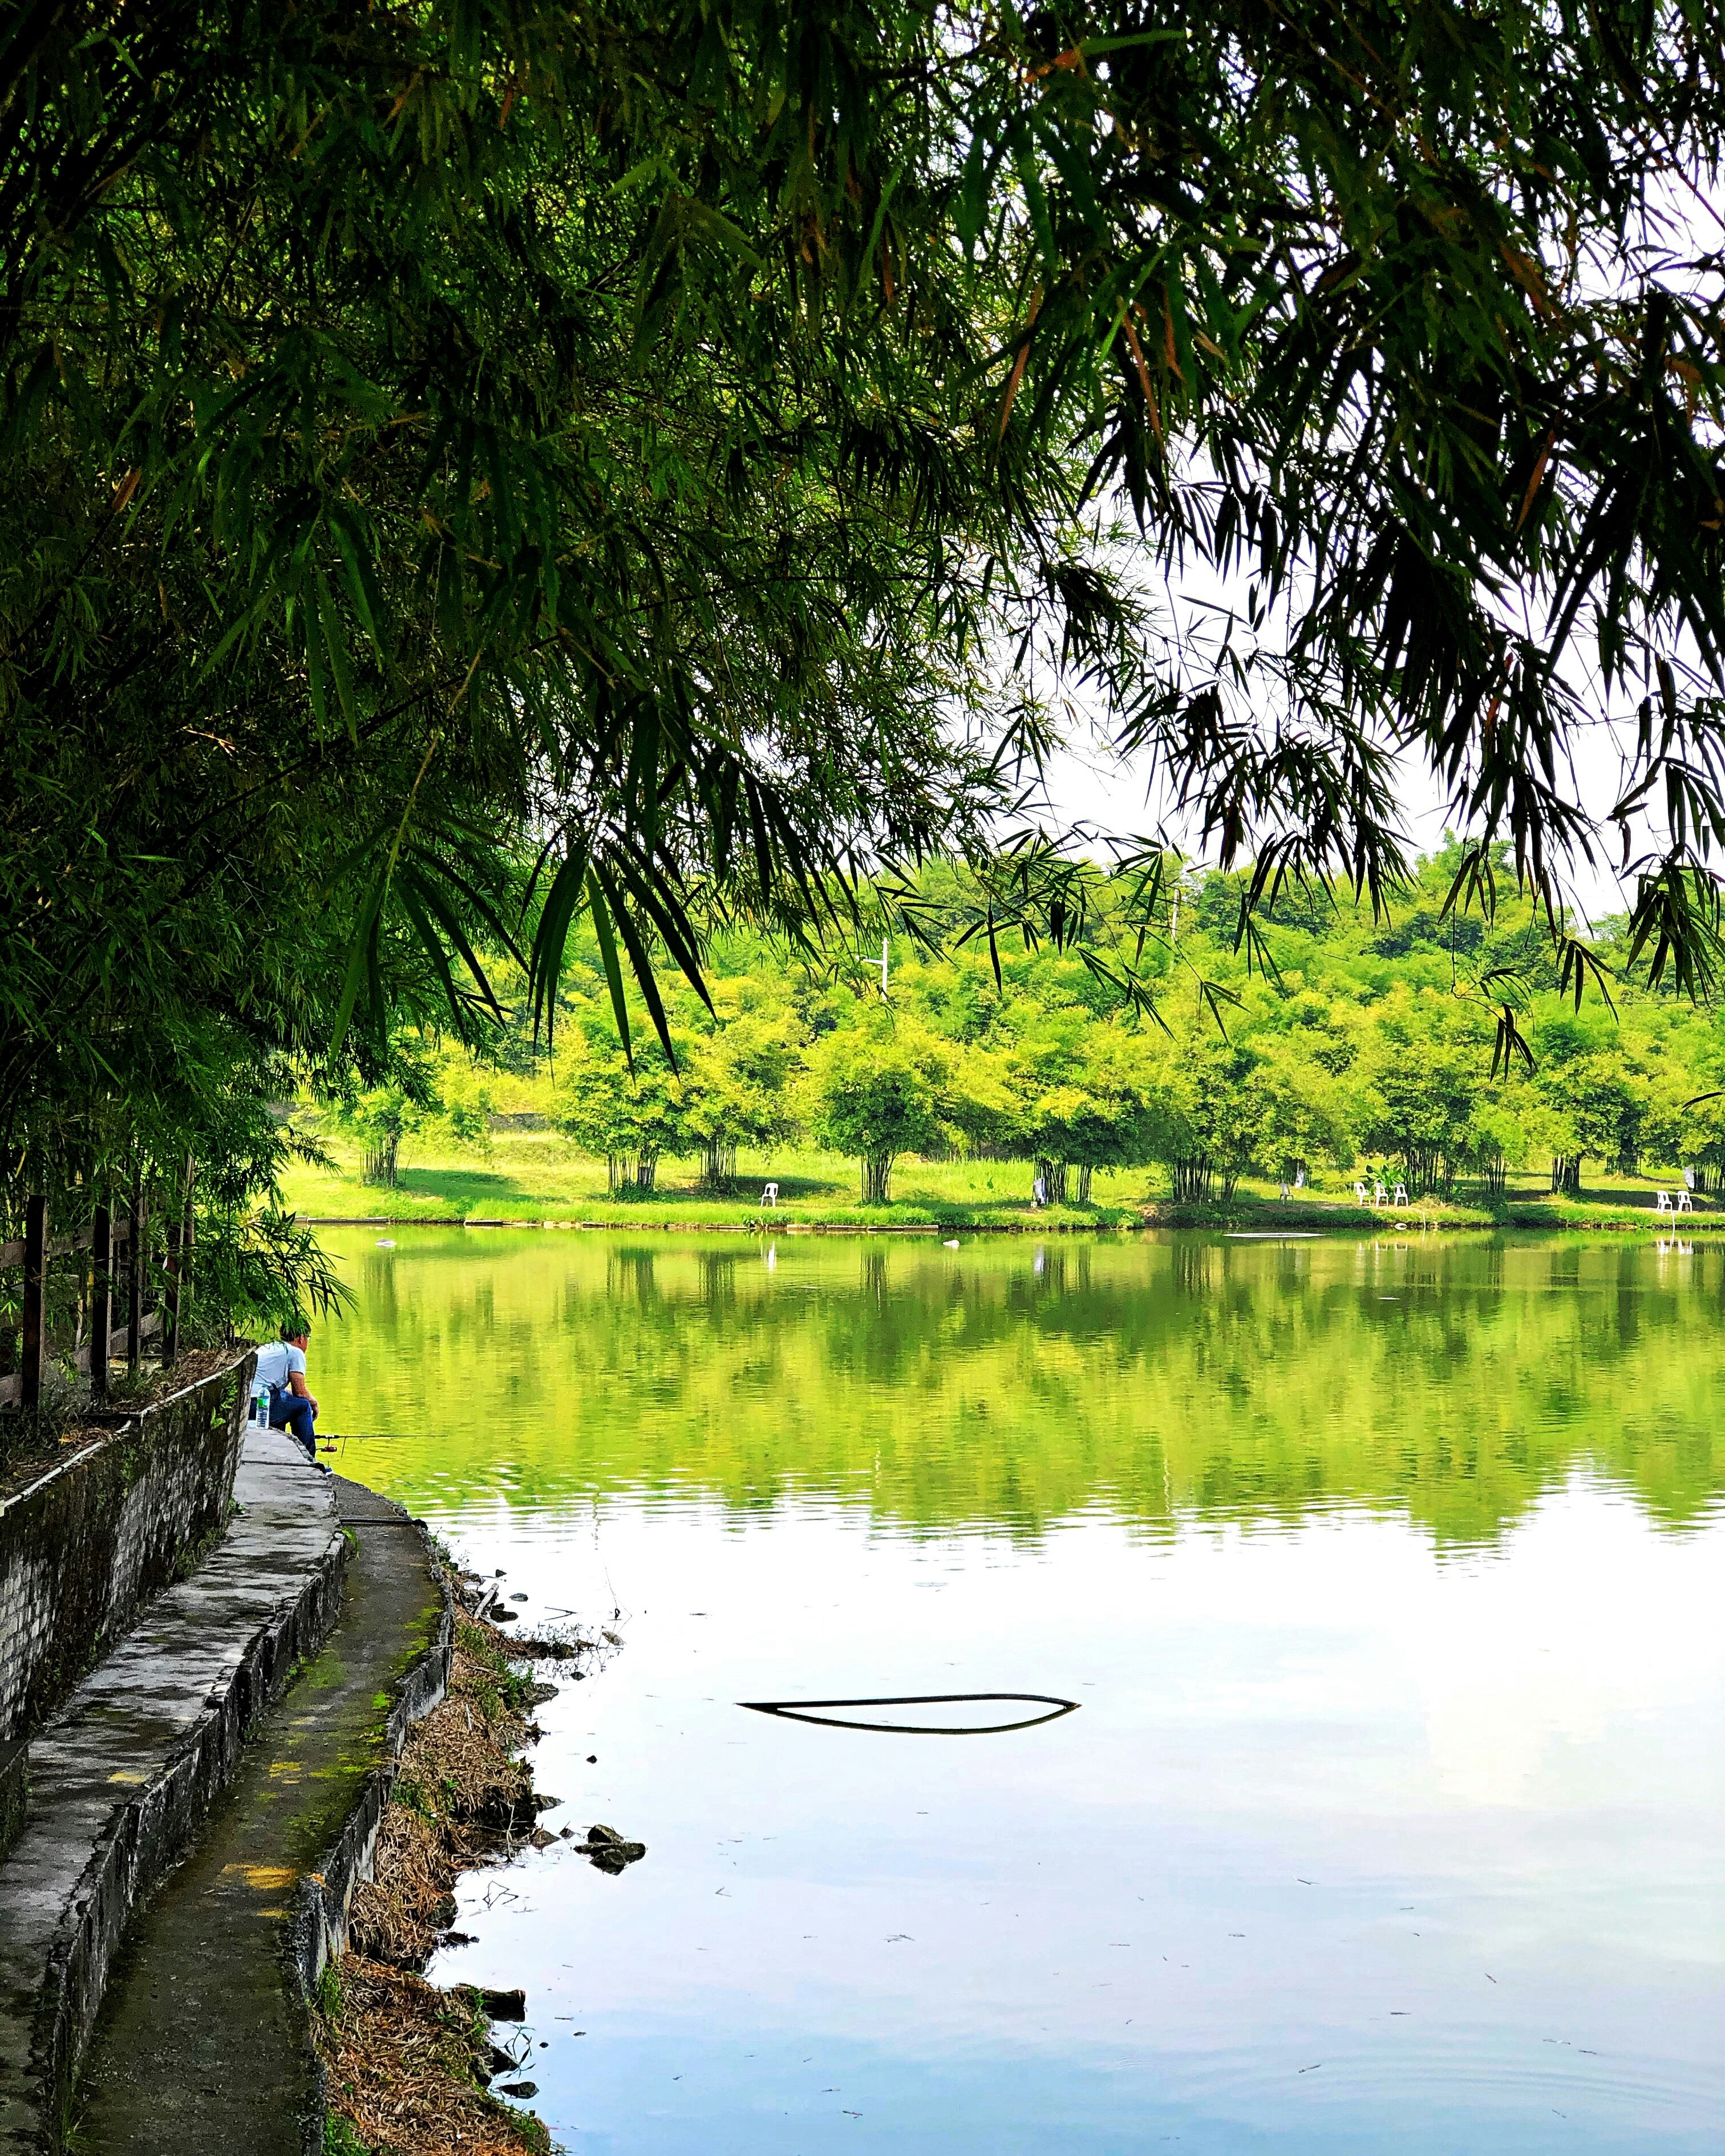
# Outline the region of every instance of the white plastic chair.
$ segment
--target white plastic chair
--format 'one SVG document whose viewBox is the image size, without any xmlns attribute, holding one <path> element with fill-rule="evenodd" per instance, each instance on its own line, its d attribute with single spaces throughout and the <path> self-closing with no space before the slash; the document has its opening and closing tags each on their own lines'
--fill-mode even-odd
<svg viewBox="0 0 1725 2156">
<path fill-rule="evenodd" d="M 1373 1180 L 1372 1203 L 1373 1209 L 1389 1202 L 1388 1192 L 1383 1183 Z"/>
<path fill-rule="evenodd" d="M 1675 1214 L 1676 1209 L 1671 1194 L 1661 1189 L 1656 1195 L 1656 1213 L 1667 1213 Z"/>
<path fill-rule="evenodd" d="M 1353 1187 L 1358 1205 L 1361 1207 L 1368 1206 L 1369 1201 L 1365 1184 L 1362 1182 L 1356 1181 Z"/>
<path fill-rule="evenodd" d="M 1692 1199 L 1690 1192 L 1686 1188 L 1676 1192 L 1676 1198 L 1675 1213 L 1693 1212 Z"/>
<path fill-rule="evenodd" d="M 763 1183 L 761 1200 L 762 1208 L 770 1207 L 776 1209 L 778 1199 L 779 1184 L 776 1182 Z"/>
<path fill-rule="evenodd" d="M 1391 1202 L 1397 1207 L 1406 1207 L 1409 1201 L 1405 1186 L 1399 1182 L 1394 1187 L 1394 1195 Z"/>
</svg>

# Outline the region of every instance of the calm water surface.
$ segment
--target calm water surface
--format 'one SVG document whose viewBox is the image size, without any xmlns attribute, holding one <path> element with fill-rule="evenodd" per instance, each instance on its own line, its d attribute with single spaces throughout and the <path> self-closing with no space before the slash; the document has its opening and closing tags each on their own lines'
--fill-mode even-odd
<svg viewBox="0 0 1725 2156">
<path fill-rule="evenodd" d="M 611 1620 L 624 1646 L 543 1710 L 537 1780 L 567 1800 L 551 1825 L 606 1821 L 649 1850 L 618 1879 L 558 1846 L 468 1882 L 459 1924 L 478 1938 L 433 1974 L 528 1986 L 539 2111 L 574 2156 L 1018 2156 L 1018 2152 L 1725 2152 L 1724 1453 L 1713 1432 L 1725 1368 L 1725 1250 L 1567 1243 L 905 1240 L 406 1231 L 332 1231 L 360 1310 L 316 1339 L 313 1378 L 330 1430 L 392 1433 L 349 1447 L 344 1466 L 427 1516 L 468 1559 L 531 1598 L 523 1617 Z M 1082 1710 L 1036 1729 L 957 1738 L 818 1729 L 744 1712 L 737 1701 L 992 1690 L 1063 1694 Z"/>
</svg>

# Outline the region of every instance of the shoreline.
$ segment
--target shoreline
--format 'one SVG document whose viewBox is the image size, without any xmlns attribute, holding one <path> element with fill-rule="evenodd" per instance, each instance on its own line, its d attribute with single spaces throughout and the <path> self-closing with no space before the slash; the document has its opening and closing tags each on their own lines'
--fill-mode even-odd
<svg viewBox="0 0 1725 2156">
<path fill-rule="evenodd" d="M 307 1997 L 323 2087 L 326 2150 L 339 2156 L 441 2156 L 455 2148 L 475 2156 L 548 2156 L 557 2145 L 544 2122 L 526 2107 L 536 2092 L 531 2051 L 515 2053 L 497 2041 L 494 2025 L 520 2023 L 526 2014 L 526 1993 L 433 1981 L 424 1972 L 438 1949 L 468 1942 L 454 1929 L 456 1887 L 464 1875 L 510 1863 L 522 1849 L 575 1838 L 572 1828 L 554 1835 L 538 1825 L 538 1815 L 562 1801 L 536 1789 L 529 1752 L 540 1733 L 532 1712 L 558 1690 L 538 1680 L 538 1665 L 572 1661 L 600 1647 L 597 1640 L 513 1636 L 485 1619 L 490 1596 L 434 1541 L 429 1552 L 454 1617 L 449 1682 L 445 1694 L 406 1734 L 372 1841 L 368 1876 L 354 1889 L 345 1943 L 325 1964 Z"/>
<path fill-rule="evenodd" d="M 1203 1217 L 1189 1209 L 1171 1209 L 1169 1216 L 1118 1222 L 1081 1220 L 869 1222 L 790 1219 L 777 1216 L 738 1221 L 619 1217 L 608 1219 L 401 1214 L 295 1214 L 297 1224 L 315 1228 L 425 1229 L 617 1234 L 635 1232 L 706 1235 L 953 1236 L 1122 1236 L 1178 1233 L 1258 1240 L 1283 1235 L 1342 1239 L 1369 1232 L 1536 1235 L 1651 1234 L 1661 1237 L 1725 1232 L 1725 1210 L 1661 1214 L 1644 1208 L 1624 1208 L 1620 1217 L 1537 1219 L 1472 1214 L 1428 1216 L 1336 1206 L 1293 1214 L 1280 1209 Z"/>
</svg>

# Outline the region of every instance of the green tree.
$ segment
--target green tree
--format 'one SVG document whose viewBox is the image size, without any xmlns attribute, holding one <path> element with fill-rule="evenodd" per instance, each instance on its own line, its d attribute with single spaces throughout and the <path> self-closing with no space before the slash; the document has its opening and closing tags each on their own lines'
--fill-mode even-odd
<svg viewBox="0 0 1725 2156">
<path fill-rule="evenodd" d="M 1507 1087 L 1487 1091 L 1476 1100 L 1469 1123 L 1468 1164 L 1481 1176 L 1492 1199 L 1502 1199 L 1506 1192 L 1510 1169 L 1523 1166 L 1532 1150 L 1532 1137 L 1525 1108 L 1525 1087 Z"/>
<path fill-rule="evenodd" d="M 700 1145 L 703 1182 L 710 1189 L 728 1189 L 734 1178 L 738 1146 L 769 1149 L 791 1138 L 798 1127 L 791 1090 L 803 1060 L 783 1024 L 745 1012 L 688 1043 L 684 1052 L 684 1115 L 689 1133 Z"/>
<path fill-rule="evenodd" d="M 1004 1072 L 1010 1104 L 1009 1127 L 1016 1147 L 1029 1156 L 1034 1176 L 1051 1204 L 1064 1204 L 1068 1198 L 1068 1166 L 1077 1159 L 1082 1142 L 1081 1134 L 1096 1108 L 1086 1086 L 1093 1025 L 1087 1012 L 1069 1005 L 1051 1009 L 1028 1004 Z"/>
<path fill-rule="evenodd" d="M 1546 1018 L 1535 1034 L 1539 1064 L 1533 1084 L 1546 1111 L 1553 1150 L 1552 1188 L 1579 1195 L 1584 1162 L 1589 1158 L 1602 1159 L 1620 1172 L 1633 1173 L 1639 1163 L 1643 1133 L 1653 1099 L 1644 1073 L 1634 1067 L 1620 1038 L 1564 1014 Z"/>
<path fill-rule="evenodd" d="M 336 1093 L 331 1104 L 334 1122 L 356 1136 L 362 1145 L 362 1176 L 365 1182 L 391 1188 L 397 1188 L 404 1142 L 430 1130 L 459 1147 L 482 1152 L 490 1149 L 490 1093 L 459 1048 L 436 1050 L 416 1036 L 402 1034 L 392 1040 L 381 1084 L 365 1087 L 350 1086 Z"/>
<path fill-rule="evenodd" d="M 1062 1028 L 1053 1040 L 1045 1033 L 1022 1045 L 1010 1064 L 1017 1094 L 1018 1126 L 1050 1203 L 1089 1204 L 1096 1170 L 1137 1166 L 1147 1159 L 1151 1122 L 1145 1101 L 1142 1046 L 1116 1024 L 1086 1019 L 1080 1024 Z M 1076 1191 L 1070 1187 L 1072 1169 L 1076 1169 Z"/>
<path fill-rule="evenodd" d="M 913 1022 L 880 1013 L 840 1028 L 819 1040 L 809 1055 L 807 1092 L 809 1126 L 819 1143 L 861 1161 L 861 1203 L 874 1206 L 889 1203 L 892 1166 L 899 1155 L 942 1142 L 949 1126 L 944 1115 L 952 1069 L 949 1052 Z"/>
<path fill-rule="evenodd" d="M 1308 1051 L 1305 1043 L 1260 1029 L 1253 1035 L 1253 1048 L 1261 1059 L 1246 1082 L 1255 1101 L 1255 1149 L 1266 1164 L 1274 1163 L 1282 1181 L 1291 1184 L 1320 1159 L 1346 1168 L 1353 1161 L 1354 1148 L 1349 1101 L 1343 1086 Z"/>
<path fill-rule="evenodd" d="M 548 9 L 439 0 L 414 9 L 141 0 L 115 13 L 49 4 L 18 12 L 0 50 L 0 688 L 10 936 L 0 954 L 0 1141 L 53 1101 L 93 1111 L 111 1019 L 133 1039 L 135 1083 L 171 1033 L 118 972 L 152 968 L 176 1011 L 341 1037 L 358 1009 L 379 1038 L 424 975 L 476 1020 L 478 927 L 531 939 L 535 1001 L 548 1009 L 575 910 L 603 919 L 619 1014 L 624 971 L 699 963 L 702 896 L 809 925 L 874 865 L 947 842 L 999 864 L 990 818 L 1067 676 L 1081 675 L 1263 904 L 1308 872 L 1392 891 L 1403 862 L 1385 725 L 1476 813 L 1462 880 L 1489 881 L 1507 844 L 1517 876 L 1553 895 L 1590 819 L 1549 778 L 1596 701 L 1571 690 L 1579 639 L 1619 705 L 1647 708 L 1630 797 L 1689 788 L 1692 808 L 1636 874 L 1630 946 L 1683 985 L 1705 979 L 1716 897 L 1695 833 L 1714 828 L 1725 649 L 1719 438 L 1725 403 L 1710 243 L 1645 224 L 1672 174 L 1717 170 L 1723 134 L 1719 0 L 1537 11 L 1498 0 L 1441 16 L 1406 0 L 1065 18 L 947 6 Z M 1246 588 L 1212 661 L 1152 635 L 1110 577 L 1133 540 L 1083 510 L 1127 505 L 1152 571 L 1189 560 Z M 340 948 L 311 998 L 223 996 L 222 952 L 291 963 L 295 925 Z M 1071 860 L 1032 847 L 998 884 L 1030 927 L 1076 935 Z"/>
<path fill-rule="evenodd" d="M 1387 1152 L 1397 1159 L 1399 1176 L 1411 1193 L 1453 1194 L 1457 1177 L 1471 1157 L 1474 1114 L 1484 1095 L 1489 1061 L 1479 1036 L 1457 1038 L 1437 1022 L 1430 1006 L 1409 999 L 1378 1033 L 1365 1075 L 1361 1135 L 1368 1150 Z"/>
<path fill-rule="evenodd" d="M 666 1154 L 676 1156 L 696 1150 L 700 1141 L 689 1123 L 684 1079 L 657 1047 L 643 1048 L 631 1063 L 598 1012 L 589 1012 L 562 1057 L 553 1119 L 556 1127 L 584 1152 L 607 1163 L 608 1188 L 613 1194 L 651 1194 L 655 1187 L 659 1161 Z"/>
<path fill-rule="evenodd" d="M 1725 1191 L 1725 1047 L 1712 1032 L 1697 1045 L 1693 1059 L 1657 1072 L 1644 1132 L 1649 1147 L 1661 1162 L 1685 1165 L 1692 1170 L 1697 1188 L 1704 1193 Z"/>
<path fill-rule="evenodd" d="M 1232 1199 L 1240 1173 L 1260 1151 L 1265 1132 L 1265 1097 L 1254 1081 L 1261 1059 L 1244 1040 L 1224 1037 L 1204 1016 L 1186 1016 L 1161 1053 L 1152 1096 L 1153 1155 L 1169 1167 L 1175 1203 L 1199 1204 L 1208 1201 L 1219 1176 L 1224 1203 Z"/>
</svg>

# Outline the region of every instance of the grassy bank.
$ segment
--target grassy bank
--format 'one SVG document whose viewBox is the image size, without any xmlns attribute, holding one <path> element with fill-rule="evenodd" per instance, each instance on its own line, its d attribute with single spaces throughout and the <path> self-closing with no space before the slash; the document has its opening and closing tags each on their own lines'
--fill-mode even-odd
<svg viewBox="0 0 1725 2156">
<path fill-rule="evenodd" d="M 326 1136 L 334 1169 L 297 1168 L 286 1183 L 289 1203 L 313 1220 L 496 1221 L 665 1228 L 845 1227 L 1035 1230 L 1192 1225 L 1356 1232 L 1363 1222 L 1349 1176 L 1331 1173 L 1295 1200 L 1281 1201 L 1273 1184 L 1246 1179 L 1228 1206 L 1175 1207 L 1162 1171 L 1098 1172 L 1089 1205 L 1033 1209 L 1029 1164 L 1011 1162 L 900 1160 L 895 1170 L 890 1205 L 865 1208 L 859 1201 L 856 1163 L 812 1150 L 784 1150 L 771 1157 L 741 1156 L 734 1194 L 717 1196 L 699 1188 L 696 1162 L 663 1162 L 657 1190 L 649 1196 L 612 1196 L 603 1167 L 549 1130 L 499 1132 L 487 1152 L 426 1150 L 406 1159 L 394 1189 L 362 1181 L 357 1147 Z M 1657 1191 L 1675 1188 L 1677 1178 L 1614 1178 L 1586 1188 L 1579 1199 L 1557 1198 L 1531 1178 L 1493 1204 L 1480 1192 L 1378 1214 L 1378 1221 L 1458 1227 L 1633 1229 L 1669 1224 L 1655 1210 Z M 1717 1200 L 1697 1198 L 1694 1225 L 1722 1214 Z M 770 1178 L 779 1185 L 777 1211 L 762 1207 L 762 1185 Z"/>
</svg>

